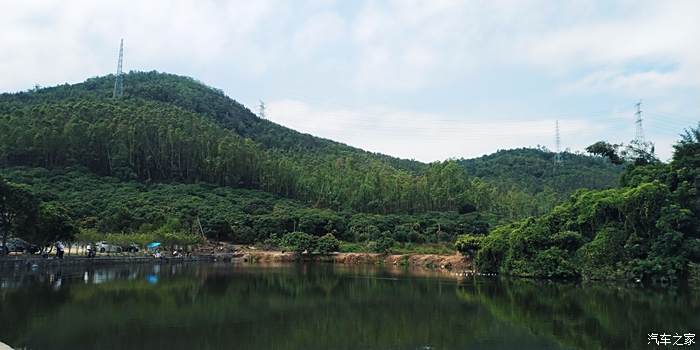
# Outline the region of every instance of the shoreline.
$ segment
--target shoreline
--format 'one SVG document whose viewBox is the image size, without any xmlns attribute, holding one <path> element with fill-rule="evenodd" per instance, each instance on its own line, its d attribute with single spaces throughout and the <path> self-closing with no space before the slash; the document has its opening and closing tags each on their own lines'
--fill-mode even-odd
<svg viewBox="0 0 700 350">
<path fill-rule="evenodd" d="M 451 270 L 468 271 L 473 271 L 473 266 L 471 260 L 458 254 L 450 255 L 424 254 L 391 254 L 369 253 L 335 253 L 327 255 L 299 255 L 291 252 L 269 251 L 243 251 L 236 259 L 251 263 L 274 263 L 297 262 L 301 261 L 306 262 L 317 262 L 350 265 L 386 265 L 429 268 L 431 269 L 453 271 Z"/>
<path fill-rule="evenodd" d="M 422 254 L 390 254 L 368 253 L 335 253 L 327 255 L 301 255 L 290 252 L 272 251 L 243 250 L 230 253 L 221 253 L 194 255 L 187 257 L 163 257 L 159 259 L 148 256 L 99 256 L 92 258 L 81 256 L 67 256 L 62 259 L 58 259 L 53 256 L 46 258 L 36 255 L 22 255 L 8 256 L 0 258 L 0 269 L 13 269 L 25 267 L 43 267 L 91 265 L 140 264 L 159 262 L 166 263 L 191 262 L 218 262 L 241 263 L 288 263 L 303 262 L 326 263 L 349 265 L 379 265 L 417 267 L 449 271 L 474 271 L 472 263 L 469 259 L 458 254 L 450 255 Z"/>
</svg>

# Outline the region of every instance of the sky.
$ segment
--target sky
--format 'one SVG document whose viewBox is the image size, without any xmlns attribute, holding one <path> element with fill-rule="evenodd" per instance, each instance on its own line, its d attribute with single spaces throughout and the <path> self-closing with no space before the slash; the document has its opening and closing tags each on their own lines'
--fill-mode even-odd
<svg viewBox="0 0 700 350">
<path fill-rule="evenodd" d="M 555 123 L 560 123 L 561 150 L 581 151 L 595 141 L 628 142 L 635 137 L 635 103 L 641 100 L 645 139 L 654 142 L 660 159 L 669 159 L 677 135 L 700 119 L 700 1 L 579 1 L 489 1 L 407 0 L 395 1 L 347 0 L 229 1 L 213 0 L 179 1 L 151 0 L 147 1 L 0 0 L 0 91 L 20 91 L 35 87 L 78 82 L 115 72 L 120 38 L 124 39 L 124 70 L 154 70 L 189 76 L 217 88 L 256 112 L 261 99 L 266 105 L 266 118 L 294 129 L 372 151 L 425 161 L 475 157 L 508 148 L 544 146 L 555 151 Z"/>
</svg>

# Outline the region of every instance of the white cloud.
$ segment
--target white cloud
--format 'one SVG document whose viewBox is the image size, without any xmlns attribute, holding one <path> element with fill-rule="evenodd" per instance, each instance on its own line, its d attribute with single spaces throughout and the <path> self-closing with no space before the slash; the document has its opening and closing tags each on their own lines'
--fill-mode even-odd
<svg viewBox="0 0 700 350">
<path fill-rule="evenodd" d="M 276 47 L 256 38 L 263 24 L 274 23 L 271 19 L 275 14 L 286 11 L 285 6 L 273 6 L 270 1 L 238 2 L 203 1 L 172 1 L 156 0 L 125 3 L 121 1 L 88 1 L 66 0 L 62 1 L 18 1 L 4 7 L 0 15 L 0 29 L 6 34 L 0 37 L 0 90 L 12 90 L 30 87 L 33 83 L 52 84 L 82 80 L 91 76 L 105 74 L 114 70 L 119 39 L 125 38 L 125 64 L 129 68 L 166 70 L 171 67 L 182 66 L 183 62 L 192 67 L 235 62 L 237 69 L 255 74 L 261 74 L 274 58 Z M 273 25 L 267 28 L 274 31 L 279 29 Z"/>
<path fill-rule="evenodd" d="M 213 82 L 239 100 L 256 101 L 262 96 L 279 102 L 270 105 L 272 115 L 289 126 L 365 148 L 402 156 L 430 160 L 442 157 L 476 155 L 502 148 L 551 143 L 553 118 L 535 117 L 550 105 L 567 105 L 567 110 L 587 109 L 590 95 L 607 97 L 596 110 L 624 100 L 655 98 L 656 110 L 691 116 L 697 112 L 697 92 L 700 87 L 700 45 L 695 44 L 700 36 L 700 1 L 576 1 L 563 3 L 544 0 L 496 1 L 404 0 L 337 2 L 331 0 L 287 1 L 152 0 L 146 1 L 29 0 L 4 2 L 0 22 L 0 91 L 27 89 L 35 84 L 48 85 L 81 81 L 88 77 L 107 74 L 115 70 L 118 38 L 125 37 L 125 69 L 167 71 Z M 569 147 L 577 148 L 596 127 L 581 116 L 572 125 L 576 126 Z M 308 101 L 332 99 L 349 105 L 343 108 L 323 108 L 282 99 Z M 412 113 L 418 95 L 424 101 L 420 108 L 436 100 L 435 114 Z M 515 123 L 497 122 L 489 112 Z M 370 108 L 365 105 L 382 105 L 386 108 Z M 468 96 L 475 91 L 479 98 Z"/>
<path fill-rule="evenodd" d="M 657 94 L 676 87 L 700 87 L 700 46 L 692 44 L 700 37 L 700 24 L 697 20 L 697 15 L 700 11 L 700 1 L 674 1 L 646 3 L 630 8 L 629 15 L 581 23 L 571 27 L 555 28 L 538 37 L 532 37 L 522 42 L 521 46 L 532 64 L 548 68 L 550 72 L 569 72 L 579 69 L 590 70 L 589 74 L 575 82 L 567 84 L 567 88 L 575 87 L 577 91 L 620 92 L 631 94 Z"/>
<path fill-rule="evenodd" d="M 692 85 L 686 72 L 675 70 L 669 72 L 653 71 L 635 72 L 627 73 L 617 70 L 604 70 L 594 72 L 568 85 L 563 86 L 562 90 L 568 92 L 589 92 L 594 91 L 598 93 L 606 92 L 604 93 L 617 92 L 631 97 L 640 96 L 649 96 L 653 95 L 666 94 L 670 89 Z"/>
</svg>

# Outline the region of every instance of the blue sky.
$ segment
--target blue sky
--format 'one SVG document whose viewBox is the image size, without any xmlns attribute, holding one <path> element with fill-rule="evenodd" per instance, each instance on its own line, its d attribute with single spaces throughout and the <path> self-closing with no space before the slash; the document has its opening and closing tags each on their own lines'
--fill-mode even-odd
<svg viewBox="0 0 700 350">
<path fill-rule="evenodd" d="M 508 148 L 542 145 L 554 149 L 554 121 L 560 120 L 562 147 L 577 151 L 596 141 L 626 142 L 634 137 L 634 103 L 643 100 L 645 134 L 664 160 L 671 155 L 671 145 L 683 128 L 699 121 L 700 112 L 700 1 L 326 1 L 74 1 L 5 1 L 0 17 L 0 89 L 4 92 L 77 81 L 115 71 L 119 38 L 125 38 L 125 70 L 156 70 L 191 76 L 221 90 L 256 111 L 259 99 L 266 101 L 268 118 L 286 126 L 369 150 L 425 161 L 477 156 Z"/>
</svg>

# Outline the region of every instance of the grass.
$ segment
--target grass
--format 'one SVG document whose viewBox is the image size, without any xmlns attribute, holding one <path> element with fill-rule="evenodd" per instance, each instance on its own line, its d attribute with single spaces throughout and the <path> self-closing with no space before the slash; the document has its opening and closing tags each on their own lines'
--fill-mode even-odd
<svg viewBox="0 0 700 350">
<path fill-rule="evenodd" d="M 451 244 L 427 244 L 405 243 L 396 243 L 390 250 L 390 254 L 421 254 L 444 255 L 452 255 L 456 252 Z M 341 242 L 339 251 L 343 253 L 373 253 L 365 243 Z"/>
<path fill-rule="evenodd" d="M 445 255 L 451 255 L 455 254 L 455 250 L 451 244 L 424 244 L 406 243 L 401 244 L 397 244 L 391 248 L 391 252 L 394 254 L 422 254 Z"/>
</svg>

